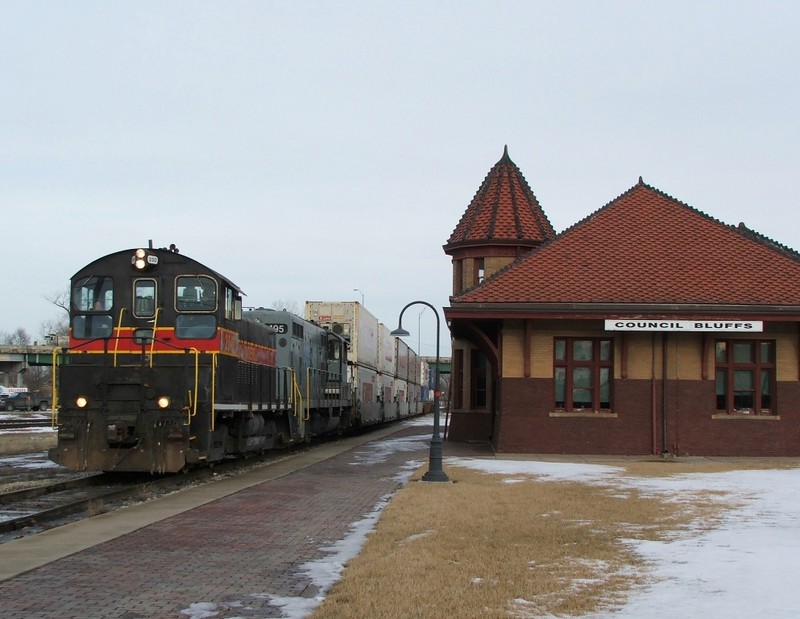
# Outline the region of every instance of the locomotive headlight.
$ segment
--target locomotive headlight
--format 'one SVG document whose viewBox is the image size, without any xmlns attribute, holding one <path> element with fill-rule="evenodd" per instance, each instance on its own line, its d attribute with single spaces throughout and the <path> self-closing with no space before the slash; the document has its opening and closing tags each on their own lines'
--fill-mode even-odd
<svg viewBox="0 0 800 619">
<path fill-rule="evenodd" d="M 75 402 L 77 407 L 80 408 L 84 408 L 87 406 L 88 402 L 87 398 L 83 396 L 79 396 L 76 400 Z"/>
<path fill-rule="evenodd" d="M 165 409 L 169 407 L 170 403 L 170 398 L 166 396 L 162 396 L 157 399 L 157 404 L 161 409 Z"/>
<path fill-rule="evenodd" d="M 137 249 L 134 254 L 133 261 L 134 267 L 139 270 L 143 270 L 147 266 L 146 257 L 146 253 L 144 249 Z"/>
<path fill-rule="evenodd" d="M 154 253 L 150 253 L 146 250 L 141 248 L 135 251 L 131 258 L 131 263 L 135 269 L 141 271 L 157 266 L 159 262 L 158 256 Z"/>
</svg>

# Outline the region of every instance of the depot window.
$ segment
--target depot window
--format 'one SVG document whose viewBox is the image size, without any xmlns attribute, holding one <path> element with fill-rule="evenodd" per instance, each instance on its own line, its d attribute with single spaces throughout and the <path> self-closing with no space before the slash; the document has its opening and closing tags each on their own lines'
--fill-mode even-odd
<svg viewBox="0 0 800 619">
<path fill-rule="evenodd" d="M 476 286 L 480 284 L 484 281 L 485 277 L 485 258 L 479 258 L 474 260 L 473 286 Z"/>
<path fill-rule="evenodd" d="M 775 342 L 770 340 L 732 340 L 717 340 L 715 346 L 716 390 L 716 410 L 732 414 L 758 414 L 769 415 L 774 413 L 775 405 L 774 397 L 775 389 Z"/>
<path fill-rule="evenodd" d="M 569 412 L 607 411 L 611 409 L 611 401 L 613 366 L 613 351 L 612 340 L 596 338 L 576 338 L 567 337 L 554 339 L 554 368 L 555 408 Z"/>
</svg>

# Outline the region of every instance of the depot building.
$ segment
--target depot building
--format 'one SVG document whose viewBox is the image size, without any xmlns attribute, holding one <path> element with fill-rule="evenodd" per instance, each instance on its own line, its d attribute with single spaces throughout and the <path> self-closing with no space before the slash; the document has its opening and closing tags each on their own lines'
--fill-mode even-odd
<svg viewBox="0 0 800 619">
<path fill-rule="evenodd" d="M 557 235 L 534 194 L 506 149 L 501 159 L 492 167 L 444 247 L 454 266 L 451 304 L 443 310 L 453 338 L 449 441 L 490 441 L 498 452 L 560 454 L 754 456 L 799 456 L 800 446 L 800 254 L 742 225 L 728 225 L 640 180 L 633 187 Z"/>
</svg>

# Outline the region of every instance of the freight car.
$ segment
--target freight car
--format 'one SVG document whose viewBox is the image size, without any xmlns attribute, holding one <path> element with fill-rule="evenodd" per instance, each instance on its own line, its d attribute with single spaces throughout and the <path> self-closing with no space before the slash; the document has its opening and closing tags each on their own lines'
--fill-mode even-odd
<svg viewBox="0 0 800 619">
<path fill-rule="evenodd" d="M 268 310 L 242 310 L 242 290 L 229 279 L 174 249 L 148 247 L 111 253 L 88 264 L 71 278 L 69 346 L 57 349 L 53 369 L 57 399 L 52 405 L 58 433 L 57 445 L 49 454 L 52 460 L 72 470 L 176 472 L 198 463 L 212 463 L 227 457 L 291 446 L 317 435 L 340 433 L 362 421 L 357 409 L 348 358 L 349 337 L 287 312 Z"/>
<path fill-rule="evenodd" d="M 408 416 L 421 414 L 423 410 L 422 392 L 423 388 L 422 361 L 403 341 L 390 335 L 390 329 L 357 302 L 306 301 L 305 318 L 334 333 L 341 334 L 350 342 L 347 353 L 348 382 L 354 391 L 354 422 L 362 424 L 380 423 Z"/>
</svg>

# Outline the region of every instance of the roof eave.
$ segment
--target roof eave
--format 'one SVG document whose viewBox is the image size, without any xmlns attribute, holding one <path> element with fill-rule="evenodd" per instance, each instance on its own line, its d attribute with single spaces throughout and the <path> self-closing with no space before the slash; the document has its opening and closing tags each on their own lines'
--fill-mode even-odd
<svg viewBox="0 0 800 619">
<path fill-rule="evenodd" d="M 542 244 L 545 240 L 525 239 L 500 239 L 486 238 L 488 239 L 464 240 L 448 243 L 443 246 L 444 253 L 448 253 L 462 248 L 485 247 L 518 247 L 533 248 Z"/>
<path fill-rule="evenodd" d="M 512 319 L 535 318 L 568 318 L 601 319 L 649 317 L 665 318 L 690 316 L 699 319 L 710 319 L 724 317 L 744 317 L 786 321 L 800 321 L 800 305 L 695 304 L 624 304 L 602 303 L 456 303 L 443 309 L 447 319 Z"/>
</svg>

